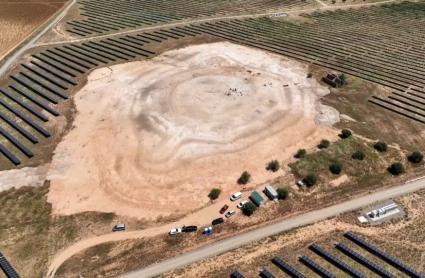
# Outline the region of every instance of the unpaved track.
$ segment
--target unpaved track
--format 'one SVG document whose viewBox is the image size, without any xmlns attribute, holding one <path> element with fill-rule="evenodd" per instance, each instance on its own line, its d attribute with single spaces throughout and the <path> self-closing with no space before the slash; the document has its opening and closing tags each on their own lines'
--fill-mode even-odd
<svg viewBox="0 0 425 278">
<path fill-rule="evenodd" d="M 402 185 L 379 191 L 322 209 L 310 212 L 267 225 L 231 238 L 226 239 L 181 255 L 137 271 L 124 275 L 127 278 L 131 278 L 152 277 L 195 262 L 200 260 L 220 254 L 258 240 L 299 227 L 307 225 L 330 218 L 334 217 L 342 213 L 350 211 L 381 201 L 411 193 L 425 188 L 425 177 L 407 183 Z M 118 233 L 111 233 L 80 241 L 69 247 L 56 256 L 49 267 L 47 278 L 55 277 L 55 273 L 64 262 L 73 256 L 89 248 L 103 243 L 154 236 L 167 232 L 171 228 L 177 226 L 175 222 L 160 227 L 156 227 L 138 231 Z M 218 202 L 213 207 L 218 208 L 223 204 Z"/>
<path fill-rule="evenodd" d="M 248 14 L 244 15 L 224 16 L 211 17 L 202 19 L 197 19 L 171 23 L 159 25 L 151 27 L 145 27 L 134 29 L 102 35 L 79 39 L 58 41 L 45 43 L 41 43 L 34 45 L 34 47 L 55 45 L 67 43 L 75 43 L 89 41 L 95 39 L 100 39 L 117 36 L 118 35 L 124 35 L 133 33 L 137 33 L 143 31 L 147 31 L 159 29 L 164 28 L 170 28 L 180 26 L 184 26 L 190 24 L 202 23 L 221 20 L 240 19 L 253 18 L 258 17 L 271 16 L 275 15 L 277 11 L 273 12 L 263 13 Z M 378 2 L 369 3 L 353 4 L 338 6 L 330 6 L 319 0 L 315 0 L 319 3 L 320 7 L 309 8 L 296 10 L 282 11 L 288 14 L 295 14 L 307 12 L 333 10 L 350 8 L 359 7 L 363 7 L 372 6 L 394 2 L 400 1 L 398 0 L 386 0 Z"/>
<path fill-rule="evenodd" d="M 156 276 L 185 266 L 194 262 L 220 254 L 242 246 L 251 242 L 257 241 L 273 235 L 299 227 L 307 225 L 336 216 L 342 213 L 350 211 L 381 201 L 407 194 L 425 188 L 425 180 L 421 179 L 412 182 L 380 191 L 332 206 L 293 217 L 240 235 L 226 239 L 181 255 L 165 261 L 155 264 L 143 269 L 126 274 L 121 277 L 130 278 L 140 278 Z"/>
</svg>

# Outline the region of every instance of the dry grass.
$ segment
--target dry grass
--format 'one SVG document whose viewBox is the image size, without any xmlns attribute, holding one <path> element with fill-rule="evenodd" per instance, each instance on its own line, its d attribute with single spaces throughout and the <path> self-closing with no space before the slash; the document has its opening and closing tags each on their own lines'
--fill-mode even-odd
<svg viewBox="0 0 425 278">
<path fill-rule="evenodd" d="M 47 201 L 47 195 L 49 188 L 48 183 L 42 187 L 35 188 L 29 187 L 23 187 L 19 189 L 13 189 L 6 191 L 0 193 L 0 201 L 1 205 L 0 216 L 0 249 L 11 262 L 17 270 L 21 277 L 42 277 L 47 270 L 48 263 L 52 256 L 56 254 L 59 250 L 71 243 L 86 237 L 107 233 L 115 223 L 123 221 L 129 225 L 139 229 L 143 227 L 141 223 L 128 219 L 119 218 L 110 213 L 100 213 L 90 212 L 67 216 L 56 217 L 51 215 L 51 206 Z"/>
<path fill-rule="evenodd" d="M 0 58 L 17 45 L 58 10 L 63 6 L 64 1 L 52 2 L 47 1 L 45 2 L 41 2 L 31 3 L 31 1 L 25 2 L 18 2 L 16 3 L 12 2 L 0 1 Z"/>
</svg>

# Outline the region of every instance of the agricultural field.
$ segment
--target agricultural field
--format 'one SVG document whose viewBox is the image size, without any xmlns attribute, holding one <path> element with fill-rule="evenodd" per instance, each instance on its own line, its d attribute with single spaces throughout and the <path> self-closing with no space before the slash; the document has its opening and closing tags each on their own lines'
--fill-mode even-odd
<svg viewBox="0 0 425 278">
<path fill-rule="evenodd" d="M 368 277 L 380 277 L 376 273 L 352 259 L 336 248 L 335 244 L 340 243 L 351 249 L 371 262 L 381 267 L 388 277 L 410 277 L 398 269 L 375 256 L 343 235 L 349 231 L 388 254 L 420 273 L 424 273 L 424 256 L 425 248 L 423 240 L 424 230 L 424 216 L 425 192 L 421 191 L 415 194 L 404 197 L 397 200 L 407 211 L 407 216 L 404 220 L 390 222 L 377 227 L 359 226 L 357 220 L 357 211 L 342 215 L 335 219 L 323 221 L 316 224 L 283 234 L 274 236 L 210 259 L 204 260 L 188 267 L 163 275 L 163 277 L 191 277 L 195 275 L 199 277 L 227 277 L 236 270 L 246 277 L 257 277 L 265 268 L 278 278 L 284 273 L 272 260 L 276 256 L 307 277 L 319 277 L 315 272 L 299 260 L 302 255 L 307 257 L 337 277 L 352 277 L 312 250 L 311 246 L 315 244 L 347 265 Z"/>
<path fill-rule="evenodd" d="M 65 0 L 53 1 L 33 1 L 29 0 L 25 1 L 10 1 L 2 0 L 0 3 L 0 59 L 35 30 L 64 5 Z"/>
</svg>

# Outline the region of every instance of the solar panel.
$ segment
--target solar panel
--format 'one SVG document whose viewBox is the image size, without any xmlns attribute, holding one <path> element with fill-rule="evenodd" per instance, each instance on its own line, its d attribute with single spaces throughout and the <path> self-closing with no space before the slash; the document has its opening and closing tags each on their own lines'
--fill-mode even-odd
<svg viewBox="0 0 425 278">
<path fill-rule="evenodd" d="M 260 277 L 265 278 L 275 278 L 275 276 L 266 269 L 263 269 L 260 273 Z"/>
<path fill-rule="evenodd" d="M 20 276 L 18 274 L 8 261 L 0 251 L 0 267 L 3 271 L 5 275 L 9 278 L 20 278 Z"/>
<path fill-rule="evenodd" d="M 240 272 L 236 271 L 235 271 L 229 275 L 231 276 L 229 277 L 234 278 L 245 278 Z"/>
<path fill-rule="evenodd" d="M 354 251 L 345 245 L 341 243 L 337 243 L 339 244 L 336 244 L 336 248 L 345 254 L 368 268 L 382 277 L 389 278 L 395 278 L 395 276 L 386 270 L 382 267 L 369 260 L 363 256 Z"/>
<path fill-rule="evenodd" d="M 288 264 L 284 261 L 278 257 L 274 257 L 272 260 L 273 263 L 283 271 L 293 278 L 305 278 L 305 276 L 301 273 L 295 269 L 295 268 Z"/>
<path fill-rule="evenodd" d="M 337 257 L 331 254 L 317 244 L 313 244 L 309 246 L 310 249 L 317 254 L 322 257 L 335 266 L 347 273 L 351 276 L 357 278 L 366 278 L 366 276 L 362 273 L 354 269 L 344 262 Z"/>
<path fill-rule="evenodd" d="M 425 278 L 425 275 L 421 274 L 412 268 L 401 262 L 397 259 L 385 253 L 381 250 L 379 249 L 375 246 L 367 242 L 361 238 L 357 236 L 351 232 L 348 232 L 343 235 L 350 240 L 368 251 L 386 262 L 393 266 L 397 268 L 411 277 L 418 278 Z"/>
<path fill-rule="evenodd" d="M 324 268 L 306 256 L 301 256 L 299 259 L 301 262 L 311 269 L 316 273 L 322 277 L 327 278 L 336 278 L 336 276 L 329 271 Z"/>
</svg>

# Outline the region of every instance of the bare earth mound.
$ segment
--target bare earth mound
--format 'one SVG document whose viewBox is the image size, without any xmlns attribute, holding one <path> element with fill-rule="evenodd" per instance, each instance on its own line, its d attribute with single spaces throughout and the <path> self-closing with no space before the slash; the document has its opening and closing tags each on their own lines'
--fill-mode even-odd
<svg viewBox="0 0 425 278">
<path fill-rule="evenodd" d="M 272 159 L 284 160 L 290 157 L 296 148 L 327 136 L 332 133 L 329 128 L 319 127 L 314 119 L 322 112 L 319 122 L 336 120 L 328 109 L 319 110 L 323 107 L 317 100 L 329 91 L 312 79 L 307 79 L 305 65 L 257 50 L 228 43 L 211 44 L 194 46 L 168 52 L 148 61 L 134 62 L 96 70 L 89 77 L 88 83 L 75 97 L 75 104 L 78 112 L 73 128 L 56 149 L 48 176 L 51 183 L 49 199 L 56 214 L 70 214 L 91 210 L 104 211 L 144 218 L 186 213 L 205 205 L 208 201 L 207 195 L 212 187 L 220 187 L 224 190 L 223 198 L 233 191 L 241 190 L 235 182 L 242 170 L 249 170 L 257 183 L 272 178 L 264 169 L 265 163 Z"/>
</svg>

